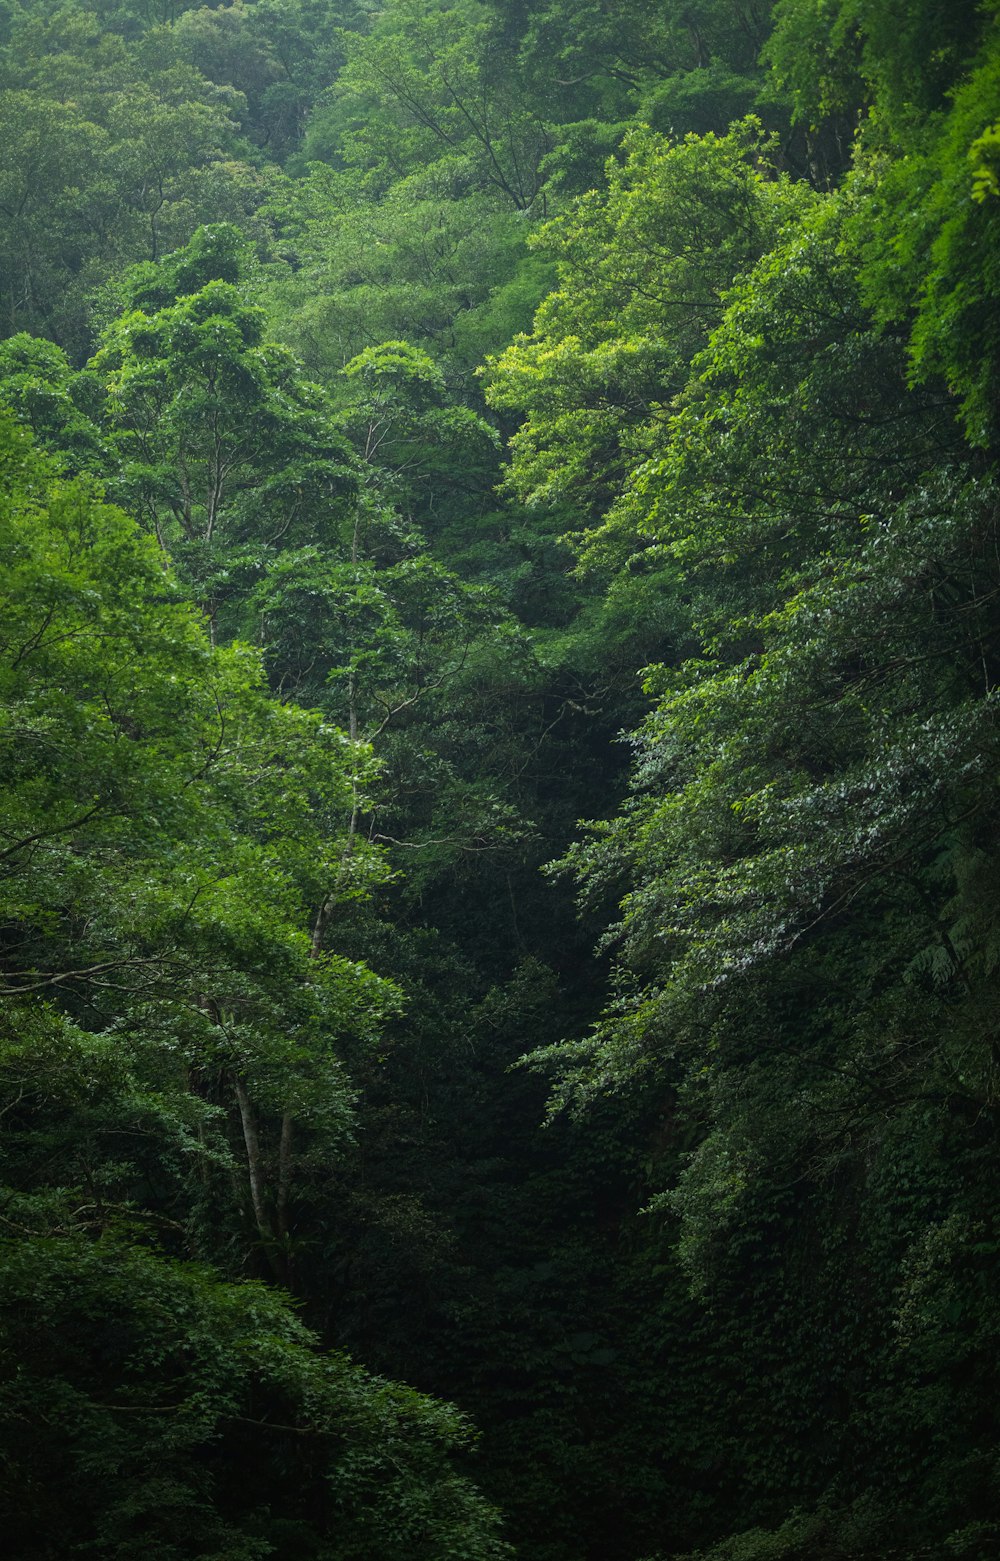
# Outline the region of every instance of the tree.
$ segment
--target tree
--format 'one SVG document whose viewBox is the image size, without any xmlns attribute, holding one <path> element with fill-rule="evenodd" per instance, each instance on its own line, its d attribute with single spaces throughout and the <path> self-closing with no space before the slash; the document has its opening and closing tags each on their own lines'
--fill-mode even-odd
<svg viewBox="0 0 1000 1561">
<path fill-rule="evenodd" d="M 28 326 L 46 325 L 58 332 L 59 294 L 74 281 L 78 252 L 78 235 L 86 220 L 84 190 L 94 181 L 107 144 L 107 134 L 85 118 L 74 104 L 47 100 L 29 92 L 7 90 L 0 93 L 0 136 L 4 150 L 0 173 L 0 214 L 3 218 L 2 260 L 4 333 L 10 335 Z"/>
<path fill-rule="evenodd" d="M 342 1561 L 454 1555 L 464 1561 L 496 1561 L 510 1552 L 497 1535 L 496 1516 L 454 1468 L 454 1456 L 468 1444 L 469 1428 L 455 1412 L 408 1389 L 367 1376 L 342 1357 L 326 1355 L 281 1298 L 258 1284 L 227 1284 L 205 1268 L 176 1262 L 137 1242 L 108 1220 L 98 1236 L 83 1229 L 56 1193 L 27 1199 L 6 1194 L 0 1310 L 3 1322 L 2 1436 L 6 1529 L 20 1556 L 45 1561 L 86 1545 L 123 1561 L 142 1547 L 167 1561 L 213 1553 L 249 1561 L 286 1554 L 289 1546 Z"/>
<path fill-rule="evenodd" d="M 344 62 L 343 29 L 362 30 L 366 14 L 351 6 L 338 6 L 337 28 L 331 28 L 328 8 L 315 0 L 259 0 L 248 7 L 238 4 L 186 9 L 169 31 L 169 49 L 215 83 L 231 86 L 246 106 L 241 118 L 245 131 L 270 159 L 281 162 L 296 154 L 316 101 L 328 90 Z"/>
<path fill-rule="evenodd" d="M 104 31 L 93 15 L 70 6 L 49 17 L 30 6 L 13 11 L 8 42 L 0 50 L 0 122 L 4 127 L 4 150 L 0 164 L 0 206 L 4 213 L 5 335 L 23 330 L 42 331 L 58 340 L 79 363 L 92 348 L 94 293 L 130 263 L 156 257 L 186 241 L 207 218 L 239 220 L 256 239 L 263 235 L 256 213 L 276 178 L 247 165 L 237 127 L 242 101 L 229 87 L 212 85 L 198 70 Z"/>
<path fill-rule="evenodd" d="M 567 856 L 590 897 L 620 906 L 604 945 L 618 954 L 615 996 L 591 1038 L 539 1050 L 534 1061 L 557 1072 L 561 1101 L 627 1090 L 673 1093 L 682 1125 L 698 1139 L 684 1165 L 665 1153 L 659 1210 L 681 1221 L 676 1248 L 741 1367 L 740 1446 L 759 1450 L 733 1511 L 767 1531 L 720 1543 L 711 1555 L 801 1554 L 803 1544 L 866 1556 L 924 1542 L 931 1522 L 940 1543 L 984 1555 L 991 1541 L 993 1431 L 936 1438 L 932 1464 L 921 1463 L 928 1400 L 899 1338 L 901 1293 L 923 1320 L 919 1358 L 942 1343 L 946 1295 L 971 1318 L 951 1287 L 979 1232 L 984 1270 L 995 1261 L 991 1227 L 977 1224 L 980 1163 L 996 1164 L 994 1058 L 980 1018 L 995 1003 L 995 894 L 985 886 L 995 814 L 996 484 L 962 438 L 951 397 L 929 369 L 908 376 L 904 346 L 865 309 L 878 272 L 868 241 L 883 198 L 863 171 L 830 197 L 765 188 L 750 200 L 787 201 L 760 254 L 714 246 L 732 267 L 728 284 L 678 236 L 655 270 L 609 226 L 603 253 L 578 236 L 561 292 L 539 315 L 567 325 L 511 347 L 494 370 L 502 404 L 529 411 L 511 478 L 541 503 L 566 486 L 561 453 L 572 450 L 571 478 L 606 519 L 599 558 L 637 568 L 628 539 L 660 567 L 682 633 L 673 657 L 645 674 L 655 709 L 635 734 L 632 800 Z M 579 361 L 617 364 L 625 333 L 610 327 L 611 275 L 633 278 L 615 319 L 670 323 L 681 296 L 715 301 L 667 336 L 678 351 L 659 396 L 636 397 L 628 439 L 620 437 L 622 412 Z M 956 1425 L 964 1372 L 945 1373 L 934 1389 L 935 1423 Z M 982 1359 L 995 1323 L 992 1309 L 955 1347 Z M 863 1360 L 877 1360 L 875 1389 L 859 1387 Z M 792 1506 L 812 1514 L 780 1526 Z"/>
<path fill-rule="evenodd" d="M 608 192 L 593 192 L 545 229 L 539 241 L 559 264 L 559 286 L 540 306 L 531 336 L 520 337 L 489 367 L 488 394 L 491 405 L 525 415 L 511 442 L 510 485 L 531 505 L 569 500 L 596 513 L 605 512 L 644 444 L 655 445 L 672 398 L 682 390 L 691 359 L 721 315 L 721 294 L 769 245 L 775 232 L 807 203 L 809 194 L 775 173 L 769 160 L 775 149 L 752 120 L 721 137 L 690 137 L 676 144 L 644 131 L 633 134 L 626 165 L 608 164 Z"/>
<path fill-rule="evenodd" d="M 268 701 L 252 651 L 211 651 L 199 621 L 165 574 L 158 548 L 83 482 L 58 481 L 9 426 L 5 429 L 7 589 L 3 675 L 6 761 L 3 840 L 6 957 L 3 990 L 9 998 L 61 1002 L 89 1027 L 142 1036 L 168 1069 L 184 1068 L 195 1096 L 227 1102 L 239 1126 L 234 1148 L 244 1163 L 246 1215 L 266 1263 L 287 1280 L 293 1174 L 311 1135 L 328 1146 L 346 1131 L 351 1095 L 336 1058 L 336 1039 L 349 1030 L 375 1036 L 379 1015 L 394 1008 L 395 991 L 358 963 L 317 953 L 315 922 L 358 896 L 379 872 L 371 852 L 348 836 L 349 818 L 366 776 L 365 753 L 317 716 Z"/>
<path fill-rule="evenodd" d="M 548 269 L 525 256 L 525 223 L 488 195 L 458 192 L 446 174 L 420 173 L 396 183 L 380 202 L 353 176 L 316 163 L 291 191 L 283 191 L 269 209 L 279 229 L 281 250 L 294 267 L 271 282 L 270 293 L 280 332 L 315 375 L 328 384 L 362 351 L 393 339 L 406 339 L 441 362 L 455 383 L 468 382 L 483 350 L 506 340 L 511 331 L 527 325 L 548 279 Z"/>
<path fill-rule="evenodd" d="M 396 180 L 438 161 L 470 188 L 492 190 L 518 211 L 529 211 L 539 197 L 544 181 L 541 162 L 553 143 L 546 117 L 522 90 L 490 8 L 474 0 L 443 6 L 423 0 L 402 0 L 383 13 L 367 35 L 345 38 L 349 59 L 338 80 L 339 116 L 346 149 L 352 161 Z"/>
<path fill-rule="evenodd" d="M 320 388 L 307 382 L 289 351 L 265 342 L 263 311 L 249 304 L 233 278 L 239 275 L 238 237 L 233 229 L 206 229 L 164 269 L 137 270 L 132 284 L 136 301 L 149 307 L 130 310 L 111 326 L 89 370 L 104 381 L 105 397 L 100 415 L 121 464 L 115 494 L 154 532 L 163 548 L 185 571 L 211 618 L 224 609 L 229 579 L 241 567 L 253 579 L 275 554 L 307 539 L 336 537 L 355 485 L 346 444 L 333 424 L 328 403 Z M 176 302 L 163 303 L 175 289 Z"/>
</svg>

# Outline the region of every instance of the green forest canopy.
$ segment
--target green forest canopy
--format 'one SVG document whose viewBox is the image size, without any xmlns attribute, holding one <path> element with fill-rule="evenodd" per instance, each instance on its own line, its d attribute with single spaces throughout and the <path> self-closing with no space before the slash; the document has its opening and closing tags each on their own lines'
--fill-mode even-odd
<svg viewBox="0 0 1000 1561">
<path fill-rule="evenodd" d="M 995 0 L 624 0 L 149 3 L 145 0 L 7 0 L 0 10 L 0 519 L 3 530 L 0 1058 L 0 1511 L 17 1558 L 386 1561 L 988 1561 L 1000 1550 L 1000 1236 L 994 1210 L 1000 1151 L 997 677 L 1000 673 L 1000 11 Z"/>
</svg>

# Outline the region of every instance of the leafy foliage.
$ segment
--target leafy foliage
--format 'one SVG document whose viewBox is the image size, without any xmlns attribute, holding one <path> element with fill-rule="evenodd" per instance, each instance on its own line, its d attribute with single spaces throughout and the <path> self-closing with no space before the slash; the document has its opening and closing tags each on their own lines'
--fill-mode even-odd
<svg viewBox="0 0 1000 1561">
<path fill-rule="evenodd" d="M 20 1554 L 493 1558 L 506 1554 L 492 1509 L 467 1483 L 470 1412 L 484 1432 L 475 1476 L 504 1509 L 524 1561 L 920 1560 L 996 1553 L 997 797 L 997 6 L 920 0 L 666 0 L 662 3 L 257 0 L 200 9 L 175 0 L 15 0 L 0 17 L 0 405 L 3 764 L 0 770 L 3 1464 L 10 1533 Z"/>
</svg>

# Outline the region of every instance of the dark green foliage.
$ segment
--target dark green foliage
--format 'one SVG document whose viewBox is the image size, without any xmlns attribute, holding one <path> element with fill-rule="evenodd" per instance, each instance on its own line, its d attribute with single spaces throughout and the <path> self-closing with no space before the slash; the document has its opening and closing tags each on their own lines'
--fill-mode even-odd
<svg viewBox="0 0 1000 1561">
<path fill-rule="evenodd" d="M 7 1539 L 18 1556 L 43 1559 L 96 1551 L 105 1556 L 262 1558 L 295 1554 L 354 1560 L 452 1557 L 481 1561 L 509 1553 L 492 1532 L 492 1515 L 444 1461 L 469 1435 L 459 1416 L 409 1391 L 366 1376 L 342 1358 L 326 1356 L 281 1300 L 258 1285 L 226 1285 L 203 1269 L 170 1261 L 107 1230 L 99 1239 L 67 1230 L 32 1230 L 36 1210 L 9 1198 L 5 1203 L 5 1236 L 0 1291 L 5 1385 L 0 1399 Z"/>
</svg>

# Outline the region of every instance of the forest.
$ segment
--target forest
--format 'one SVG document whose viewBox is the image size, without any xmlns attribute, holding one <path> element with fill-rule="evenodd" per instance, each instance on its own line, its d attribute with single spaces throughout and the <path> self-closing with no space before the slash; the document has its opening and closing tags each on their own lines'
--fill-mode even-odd
<svg viewBox="0 0 1000 1561">
<path fill-rule="evenodd" d="M 992 1561 L 1000 1541 L 1000 0 L 0 0 L 0 1535 L 13 1561 Z"/>
</svg>

